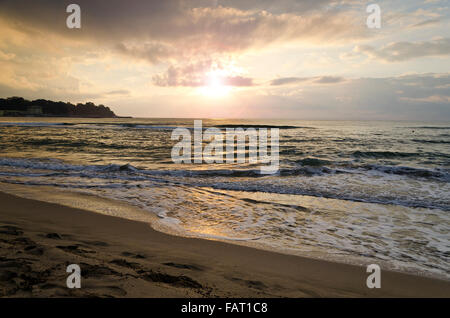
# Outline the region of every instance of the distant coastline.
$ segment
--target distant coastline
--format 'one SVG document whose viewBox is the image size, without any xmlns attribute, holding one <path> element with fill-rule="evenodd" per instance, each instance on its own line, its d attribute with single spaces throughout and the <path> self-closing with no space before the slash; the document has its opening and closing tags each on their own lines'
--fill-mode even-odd
<svg viewBox="0 0 450 318">
<path fill-rule="evenodd" d="M 56 102 L 51 100 L 39 99 L 30 101 L 20 97 L 11 97 L 7 98 L 0 98 L 0 117 L 69 117 L 104 118 L 124 118 L 116 115 L 110 108 L 103 105 L 96 105 L 92 102 L 74 104 L 60 101 Z"/>
</svg>

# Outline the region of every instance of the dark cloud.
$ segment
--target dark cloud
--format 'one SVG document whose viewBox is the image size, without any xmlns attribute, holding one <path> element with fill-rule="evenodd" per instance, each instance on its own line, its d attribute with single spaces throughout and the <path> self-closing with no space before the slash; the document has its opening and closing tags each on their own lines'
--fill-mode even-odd
<svg viewBox="0 0 450 318">
<path fill-rule="evenodd" d="M 28 33 L 44 38 L 50 34 L 56 34 L 68 41 L 72 40 L 78 45 L 80 41 L 100 47 L 107 47 L 122 54 L 156 63 L 169 59 L 182 60 L 197 55 L 227 54 L 289 41 L 303 41 L 321 43 L 329 43 L 353 40 L 365 36 L 367 31 L 357 18 L 352 16 L 347 12 L 323 9 L 324 5 L 333 1 L 304 1 L 284 0 L 279 2 L 261 1 L 219 1 L 217 6 L 214 1 L 198 0 L 189 1 L 177 0 L 156 1 L 120 0 L 78 0 L 82 16 L 81 29 L 77 30 L 67 29 L 65 20 L 68 15 L 64 8 L 73 1 L 59 1 L 43 0 L 39 1 L 3 0 L 0 4 L 0 18 Z M 279 13 L 287 10 L 291 13 Z"/>
</svg>

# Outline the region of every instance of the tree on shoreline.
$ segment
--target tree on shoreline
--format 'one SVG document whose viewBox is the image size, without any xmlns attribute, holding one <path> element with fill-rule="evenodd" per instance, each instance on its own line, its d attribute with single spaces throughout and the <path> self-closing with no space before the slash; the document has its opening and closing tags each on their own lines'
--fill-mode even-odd
<svg viewBox="0 0 450 318">
<path fill-rule="evenodd" d="M 91 102 L 74 104 L 67 102 L 58 101 L 58 102 L 43 99 L 39 99 L 30 101 L 20 97 L 10 97 L 8 98 L 0 98 L 0 110 L 4 112 L 18 115 L 30 115 L 29 112 L 30 107 L 39 107 L 43 110 L 41 116 L 51 116 L 96 117 L 117 117 L 111 109 L 103 105 L 98 105 L 98 106 Z"/>
</svg>

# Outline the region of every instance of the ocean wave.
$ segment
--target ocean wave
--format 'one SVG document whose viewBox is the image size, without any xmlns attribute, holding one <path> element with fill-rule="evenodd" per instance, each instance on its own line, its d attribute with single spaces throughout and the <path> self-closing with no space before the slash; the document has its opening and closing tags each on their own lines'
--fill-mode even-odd
<svg viewBox="0 0 450 318">
<path fill-rule="evenodd" d="M 432 170 L 430 169 L 416 168 L 404 166 L 393 166 L 371 165 L 365 165 L 361 168 L 369 170 L 373 170 L 387 174 L 401 175 L 406 176 L 424 178 L 428 178 L 437 179 L 437 180 L 450 182 L 450 169 L 437 168 Z"/>
<path fill-rule="evenodd" d="M 295 126 L 283 125 L 261 125 L 255 124 L 257 125 L 245 124 L 224 124 L 220 125 L 215 125 L 212 127 L 223 128 L 256 128 L 254 129 L 261 128 L 270 128 L 289 129 L 316 129 L 318 128 L 312 127 Z"/>
<path fill-rule="evenodd" d="M 0 126 L 13 126 L 36 127 L 65 127 L 69 126 L 73 127 L 94 128 L 103 128 L 107 127 L 116 128 L 124 128 L 147 129 L 173 129 L 181 127 L 175 123 L 170 125 L 164 124 L 150 124 L 138 122 L 134 123 L 116 123 L 110 122 L 100 123 L 88 122 L 74 123 L 60 122 L 56 123 L 40 122 L 1 122 Z M 246 124 L 222 124 L 218 125 L 204 125 L 203 129 L 206 129 L 210 127 L 223 128 L 244 128 L 242 129 L 253 128 L 257 129 L 264 128 L 293 129 L 316 129 L 318 128 L 312 127 L 281 125 L 262 125 L 254 124 L 256 125 Z M 183 127 L 192 129 L 194 127 L 189 127 L 181 126 Z"/>
<path fill-rule="evenodd" d="M 108 172 L 122 172 L 126 171 L 131 172 L 138 172 L 139 170 L 139 169 L 129 164 L 121 165 L 114 164 L 110 164 L 105 166 L 100 166 L 99 171 Z"/>
<path fill-rule="evenodd" d="M 91 140 L 76 141 L 67 139 L 54 139 L 47 138 L 43 139 L 28 139 L 21 142 L 25 145 L 34 146 L 44 146 L 67 147 L 72 147 L 76 148 L 85 147 L 101 148 L 116 149 L 132 149 L 131 145 L 120 144 L 114 143 L 110 144 L 102 142 Z M 139 149 L 143 149 L 140 146 Z"/>
<path fill-rule="evenodd" d="M 384 151 L 356 151 L 352 153 L 352 156 L 359 158 L 375 158 L 377 159 L 382 158 L 386 158 L 390 159 L 395 158 L 404 158 L 417 156 L 422 154 L 404 152 Z"/>
<path fill-rule="evenodd" d="M 359 202 L 371 203 L 387 205 L 396 205 L 414 208 L 437 209 L 445 211 L 450 211 L 450 204 L 445 199 L 431 200 L 425 197 L 423 198 L 412 196 L 404 196 L 400 197 L 394 194 L 377 194 L 367 193 L 353 189 L 347 189 L 344 183 L 339 187 L 339 191 L 326 187 L 320 187 L 290 186 L 266 183 L 262 184 L 254 183 L 217 182 L 211 185 L 201 184 L 199 186 L 208 186 L 215 189 L 248 192 L 259 192 L 277 194 L 300 195 L 323 198 Z"/>
<path fill-rule="evenodd" d="M 83 170 L 85 166 L 79 165 L 73 165 L 65 164 L 58 160 L 33 159 L 15 158 L 0 158 L 0 166 L 5 166 L 9 167 L 30 169 L 51 170 L 79 170 L 77 171 Z"/>
<path fill-rule="evenodd" d="M 302 165 L 303 166 L 322 166 L 331 164 L 331 162 L 327 160 L 315 158 L 306 158 L 296 161 L 298 163 Z"/>
<path fill-rule="evenodd" d="M 401 128 L 418 129 L 428 129 L 435 130 L 446 129 L 450 129 L 450 126 L 420 126 L 418 127 L 401 127 Z"/>
<path fill-rule="evenodd" d="M 120 129 L 146 129 L 167 130 L 171 130 L 177 128 L 177 126 L 154 125 L 150 125 L 143 123 L 88 123 L 90 122 L 82 123 L 72 123 L 60 122 L 56 123 L 40 122 L 0 122 L 0 127 L 38 127 L 61 128 L 73 128 L 96 129 L 103 129 L 107 128 Z"/>
<path fill-rule="evenodd" d="M 348 164 L 344 167 L 310 166 L 301 165 L 294 167 L 280 169 L 278 174 L 269 176 L 261 174 L 259 169 L 249 169 L 167 170 L 141 169 L 130 164 L 82 165 L 72 165 L 56 160 L 45 160 L 14 158 L 0 158 L 0 175 L 1 181 L 33 185 L 49 185 L 65 187 L 90 188 L 109 188 L 113 189 L 142 187 L 160 185 L 169 186 L 206 187 L 225 190 L 235 190 L 239 191 L 305 195 L 345 200 L 385 204 L 394 204 L 412 207 L 435 208 L 446 210 L 450 210 L 449 204 L 443 199 L 418 198 L 414 195 L 409 195 L 407 191 L 400 197 L 393 193 L 373 193 L 353 188 L 354 180 L 364 179 L 367 186 L 374 182 L 376 186 L 380 181 L 379 176 L 395 175 L 404 178 L 422 179 L 426 181 L 432 179 L 450 183 L 450 171 L 443 169 L 432 170 L 400 166 L 367 165 L 361 166 Z M 334 178 L 339 181 L 340 187 L 328 185 L 328 178 Z M 402 179 L 383 179 L 385 183 L 400 182 L 397 184 L 404 184 Z M 336 179 L 336 174 L 347 174 L 343 179 Z M 309 179 L 302 179 L 303 175 Z"/>
<path fill-rule="evenodd" d="M 316 142 L 321 142 L 325 141 L 321 138 L 311 138 L 301 139 L 295 138 L 289 139 L 285 137 L 283 138 L 285 139 L 281 140 L 282 144 L 283 142 L 290 143 L 306 143 L 311 142 L 318 143 Z"/>
<path fill-rule="evenodd" d="M 450 144 L 450 141 L 446 140 L 434 140 L 418 139 L 412 139 L 413 142 L 422 143 L 440 144 Z"/>
<path fill-rule="evenodd" d="M 51 159 L 34 159 L 12 158 L 0 158 L 0 167 L 3 166 L 17 168 L 42 170 L 72 172 L 95 172 L 99 173 L 104 172 L 121 172 L 144 171 L 132 166 L 128 164 L 122 165 L 117 164 L 97 165 L 76 165 L 65 163 L 59 160 Z M 92 177 L 96 177 L 93 174 Z"/>
<path fill-rule="evenodd" d="M 63 139 L 29 139 L 22 142 L 22 143 L 26 145 L 37 146 L 41 146 L 50 145 L 57 146 L 76 147 L 83 147 L 88 146 L 91 144 L 89 142 L 85 142 L 81 141 L 82 142 L 71 141 Z"/>
<path fill-rule="evenodd" d="M 8 167 L 43 170 L 84 172 L 103 173 L 125 173 L 160 176 L 201 177 L 268 177 L 264 174 L 261 174 L 259 166 L 255 168 L 227 169 L 159 169 L 154 170 L 150 169 L 141 169 L 130 164 L 82 165 L 76 165 L 65 163 L 59 160 L 50 159 L 0 158 L 0 166 Z M 359 173 L 366 171 L 375 171 L 390 175 L 399 175 L 411 177 L 430 178 L 442 181 L 450 181 L 450 169 L 439 168 L 431 169 L 418 168 L 405 166 L 388 166 L 372 164 L 354 164 L 350 162 L 334 162 L 326 160 L 308 157 L 294 162 L 299 165 L 287 167 L 281 167 L 275 176 L 312 176 L 328 174 Z"/>
<path fill-rule="evenodd" d="M 63 123 L 58 123 L 38 122 L 0 122 L 0 127 L 5 126 L 3 127 L 15 126 L 34 127 L 45 127 L 62 126 L 66 126 L 75 125 L 77 124 Z"/>
</svg>

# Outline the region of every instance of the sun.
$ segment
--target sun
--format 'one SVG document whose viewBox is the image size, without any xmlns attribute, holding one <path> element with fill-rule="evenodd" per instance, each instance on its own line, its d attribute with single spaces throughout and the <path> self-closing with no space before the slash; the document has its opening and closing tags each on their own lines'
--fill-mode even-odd
<svg viewBox="0 0 450 318">
<path fill-rule="evenodd" d="M 220 98 L 228 96 L 232 88 L 224 83 L 225 75 L 223 71 L 215 70 L 209 72 L 206 77 L 206 85 L 200 88 L 201 94 L 207 97 L 216 98 Z"/>
</svg>

